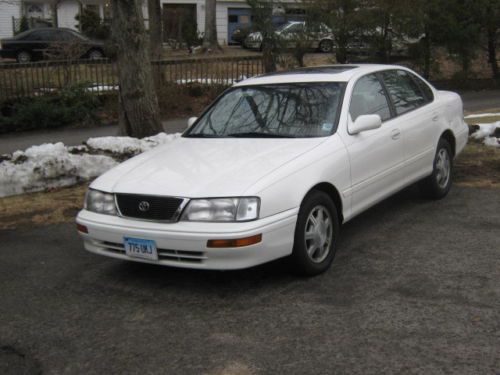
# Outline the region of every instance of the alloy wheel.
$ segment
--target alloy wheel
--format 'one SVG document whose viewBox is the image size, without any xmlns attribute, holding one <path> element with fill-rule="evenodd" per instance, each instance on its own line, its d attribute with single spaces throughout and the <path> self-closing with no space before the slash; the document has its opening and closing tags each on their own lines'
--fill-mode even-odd
<svg viewBox="0 0 500 375">
<path fill-rule="evenodd" d="M 318 205 L 312 209 L 306 221 L 304 238 L 306 251 L 310 260 L 315 263 L 320 263 L 328 257 L 333 239 L 333 227 L 332 220 L 328 211 L 324 206 Z"/>
</svg>

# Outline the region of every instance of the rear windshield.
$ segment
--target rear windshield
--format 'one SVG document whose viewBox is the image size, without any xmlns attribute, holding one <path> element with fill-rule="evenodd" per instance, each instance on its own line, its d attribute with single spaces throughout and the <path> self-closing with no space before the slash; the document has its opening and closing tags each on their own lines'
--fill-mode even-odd
<svg viewBox="0 0 500 375">
<path fill-rule="evenodd" d="M 207 110 L 192 128 L 185 133 L 184 137 L 272 137 L 289 138 L 324 137 L 333 134 L 337 127 L 338 116 L 345 83 L 329 82 L 327 83 L 296 83 L 239 87 L 231 89 L 219 98 L 212 107 Z"/>
</svg>

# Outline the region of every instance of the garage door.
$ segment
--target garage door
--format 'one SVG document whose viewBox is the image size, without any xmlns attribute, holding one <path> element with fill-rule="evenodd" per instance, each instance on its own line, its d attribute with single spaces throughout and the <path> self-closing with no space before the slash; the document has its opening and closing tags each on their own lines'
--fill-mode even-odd
<svg viewBox="0 0 500 375">
<path fill-rule="evenodd" d="M 245 8 L 228 8 L 228 36 L 229 44 L 237 43 L 232 39 L 233 32 L 238 28 L 247 28 L 251 26 L 251 9 Z"/>
<path fill-rule="evenodd" d="M 71 28 L 72 29 L 77 30 L 77 26 L 78 22 L 75 18 L 78 14 L 80 10 L 80 3 L 75 0 L 63 0 L 58 4 L 57 9 L 57 16 L 58 26 L 61 27 Z"/>
</svg>

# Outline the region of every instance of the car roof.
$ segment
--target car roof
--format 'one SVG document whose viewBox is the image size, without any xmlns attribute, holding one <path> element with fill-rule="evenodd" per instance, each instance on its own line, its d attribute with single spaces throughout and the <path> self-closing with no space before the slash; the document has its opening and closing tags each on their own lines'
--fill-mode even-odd
<svg viewBox="0 0 500 375">
<path fill-rule="evenodd" d="M 392 69 L 407 69 L 403 67 L 394 65 L 372 64 L 353 64 L 347 65 L 340 64 L 336 65 L 329 65 L 296 69 L 288 71 L 278 72 L 266 74 L 245 80 L 238 83 L 234 86 L 262 85 L 269 84 L 312 82 L 347 82 L 356 77 L 383 70 Z"/>
</svg>

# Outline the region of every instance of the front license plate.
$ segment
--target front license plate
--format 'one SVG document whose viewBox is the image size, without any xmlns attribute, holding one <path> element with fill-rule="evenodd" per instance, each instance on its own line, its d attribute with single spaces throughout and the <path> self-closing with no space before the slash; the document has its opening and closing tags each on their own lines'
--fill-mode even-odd
<svg viewBox="0 0 500 375">
<path fill-rule="evenodd" d="M 131 257 L 143 258 L 151 260 L 158 260 L 157 250 L 155 241 L 149 240 L 132 238 L 124 237 L 124 243 L 126 254 Z"/>
</svg>

